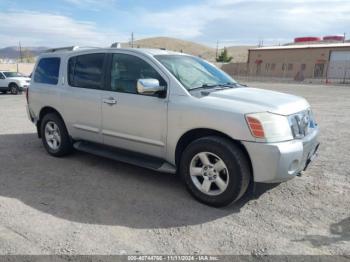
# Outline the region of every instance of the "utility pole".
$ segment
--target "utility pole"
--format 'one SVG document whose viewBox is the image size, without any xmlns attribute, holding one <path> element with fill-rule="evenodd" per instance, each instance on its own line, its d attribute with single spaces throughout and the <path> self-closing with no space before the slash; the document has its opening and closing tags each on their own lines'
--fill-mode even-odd
<svg viewBox="0 0 350 262">
<path fill-rule="evenodd" d="M 21 45 L 21 42 L 19 42 L 19 47 L 20 57 L 20 61 L 22 64 L 23 60 L 22 51 Z"/>
<path fill-rule="evenodd" d="M 216 60 L 218 58 L 219 44 L 219 40 L 217 40 L 216 49 Z"/>
<path fill-rule="evenodd" d="M 133 49 L 134 45 L 134 34 L 132 31 L 131 36 L 131 46 Z"/>
</svg>

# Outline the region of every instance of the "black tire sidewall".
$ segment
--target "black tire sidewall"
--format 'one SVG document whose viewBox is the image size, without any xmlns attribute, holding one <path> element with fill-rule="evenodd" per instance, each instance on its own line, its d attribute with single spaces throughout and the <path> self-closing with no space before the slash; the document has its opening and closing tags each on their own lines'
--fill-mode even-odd
<svg viewBox="0 0 350 262">
<path fill-rule="evenodd" d="M 15 84 L 11 84 L 10 86 L 10 90 L 11 94 L 16 95 L 19 93 L 19 89 L 17 85 Z M 14 87 L 16 91 L 14 92 L 13 93 L 13 89 Z"/>
<path fill-rule="evenodd" d="M 241 149 L 227 139 L 213 136 L 214 137 L 205 137 L 194 141 L 186 148 L 181 158 L 180 171 L 181 176 L 186 185 L 187 188 L 192 195 L 199 201 L 208 205 L 218 207 L 225 206 L 239 199 L 243 195 L 242 191 L 246 191 L 247 187 L 247 180 L 250 176 L 248 165 L 246 158 Z M 206 195 L 199 190 L 194 184 L 191 178 L 189 170 L 191 161 L 194 156 L 201 152 L 211 152 L 218 156 L 224 161 L 229 173 L 229 183 L 226 189 L 222 194 L 215 196 Z"/>
<path fill-rule="evenodd" d="M 72 150 L 72 143 L 64 123 L 61 119 L 57 114 L 51 113 L 49 113 L 44 116 L 41 122 L 41 136 L 43 144 L 46 150 L 49 154 L 57 157 L 66 155 L 67 154 Z M 61 143 L 58 149 L 57 150 L 53 150 L 47 143 L 45 135 L 45 128 L 46 124 L 51 121 L 55 123 L 58 126 L 61 138 Z"/>
</svg>

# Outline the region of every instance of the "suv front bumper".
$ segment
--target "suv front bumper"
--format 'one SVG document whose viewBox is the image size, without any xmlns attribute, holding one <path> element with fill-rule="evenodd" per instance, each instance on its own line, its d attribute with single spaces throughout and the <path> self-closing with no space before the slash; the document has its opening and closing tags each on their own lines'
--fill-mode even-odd
<svg viewBox="0 0 350 262">
<path fill-rule="evenodd" d="M 264 143 L 250 142 L 242 141 L 243 144 L 247 150 L 251 160 L 253 169 L 254 179 L 255 182 L 268 183 L 276 183 L 285 181 L 295 177 L 297 175 L 302 171 L 304 171 L 315 157 L 319 144 L 318 139 L 319 129 L 315 128 L 310 134 L 302 139 L 295 139 L 295 140 L 277 143 Z"/>
</svg>

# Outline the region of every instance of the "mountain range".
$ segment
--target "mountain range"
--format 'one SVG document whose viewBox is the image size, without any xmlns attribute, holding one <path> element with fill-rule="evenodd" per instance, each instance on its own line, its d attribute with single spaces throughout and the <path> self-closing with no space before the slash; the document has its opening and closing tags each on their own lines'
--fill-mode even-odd
<svg viewBox="0 0 350 262">
<path fill-rule="evenodd" d="M 202 57 L 210 61 L 215 61 L 216 53 L 216 49 L 205 45 L 189 41 L 174 38 L 164 37 L 155 37 L 151 38 L 147 38 L 134 41 L 133 46 L 136 48 L 164 48 L 170 50 L 187 53 L 193 55 Z M 246 62 L 248 54 L 248 49 L 253 46 L 232 46 L 227 48 L 228 54 L 233 57 L 232 62 Z M 0 58 L 14 59 L 18 59 L 20 56 L 20 51 L 18 46 L 11 46 L 0 49 Z M 22 55 L 32 56 L 36 56 L 48 48 L 49 47 L 22 47 Z M 122 43 L 122 47 L 131 47 L 131 43 Z M 219 52 L 222 50 L 220 48 Z"/>
</svg>

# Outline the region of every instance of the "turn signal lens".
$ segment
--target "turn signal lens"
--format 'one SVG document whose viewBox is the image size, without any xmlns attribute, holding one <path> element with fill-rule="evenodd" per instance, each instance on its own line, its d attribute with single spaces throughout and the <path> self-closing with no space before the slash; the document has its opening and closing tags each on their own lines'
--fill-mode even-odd
<svg viewBox="0 0 350 262">
<path fill-rule="evenodd" d="M 247 116 L 246 118 L 250 129 L 253 136 L 257 138 L 265 138 L 264 130 L 262 125 L 259 120 L 251 116 Z"/>
</svg>

